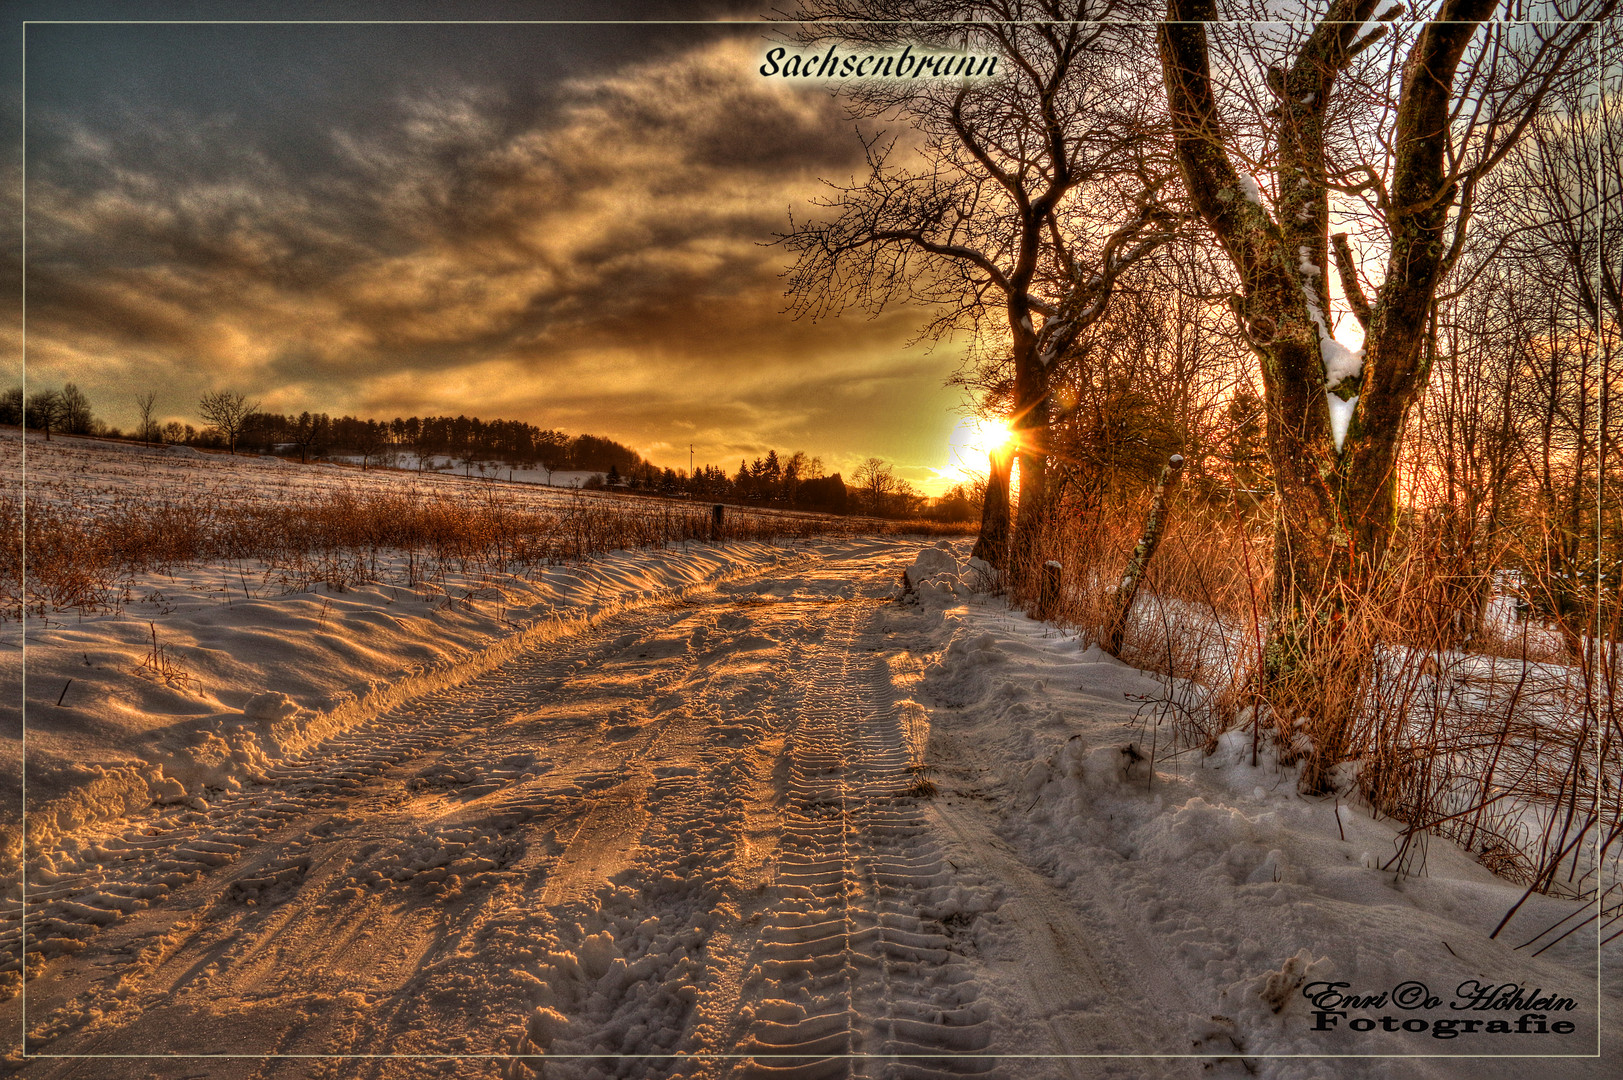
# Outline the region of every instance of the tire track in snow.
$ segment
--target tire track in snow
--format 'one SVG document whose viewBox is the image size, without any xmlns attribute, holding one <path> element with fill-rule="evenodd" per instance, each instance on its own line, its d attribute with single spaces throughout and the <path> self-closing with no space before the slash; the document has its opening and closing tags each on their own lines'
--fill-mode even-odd
<svg viewBox="0 0 1623 1080">
<path fill-rule="evenodd" d="M 938 850 L 926 836 L 920 804 L 912 796 L 911 753 L 887 689 L 856 647 L 874 619 L 873 604 L 844 608 L 827 635 L 828 662 L 819 666 L 790 738 L 790 772 L 773 906 L 763 920 L 752 978 L 759 999 L 740 1050 L 752 1056 L 738 1071 L 747 1076 L 810 1080 L 850 1076 L 929 1077 L 987 1073 L 996 1062 L 983 1054 L 991 1043 L 990 1010 L 980 999 L 972 974 L 930 910 L 949 879 Z"/>
<path fill-rule="evenodd" d="M 108 859 L 101 872 L 114 884 L 135 880 L 154 861 L 205 858 L 159 905 L 98 929 L 85 958 L 125 947 L 143 958 L 59 982 L 30 1023 L 64 1052 L 220 1049 L 220 1038 L 255 1038 L 225 1048 L 254 1052 L 752 1054 L 752 1060 L 721 1057 L 558 1058 L 545 1063 L 545 1076 L 956 1076 L 990 1071 L 993 1019 L 961 937 L 951 932 L 956 886 L 912 790 L 910 743 L 878 660 L 880 602 L 849 597 L 850 570 L 830 568 L 839 602 L 725 603 L 723 596 L 616 617 L 568 641 L 544 644 L 462 687 L 427 696 L 324 744 L 261 785 L 200 811 L 172 809 L 155 816 L 153 835 L 129 829 L 129 860 Z M 247 1063 L 204 1070 L 212 1077 L 530 1075 L 541 1061 Z M 38 1062 L 41 1075 L 109 1077 L 105 1063 Z M 62 867 L 62 899 L 81 903 L 91 869 Z M 147 1062 L 121 1076 L 177 1075 L 184 1067 Z M 675 635 L 689 641 L 675 656 L 643 648 Z M 889 574 L 880 569 L 866 583 L 886 592 Z M 228 1025 L 210 1042 L 203 1021 Z"/>
<path fill-rule="evenodd" d="M 440 952 L 454 955 L 447 964 L 464 983 L 473 982 L 462 1001 L 485 997 L 493 1007 L 449 1012 L 421 994 L 401 1006 L 393 1023 L 353 1035 L 353 1047 L 378 1052 L 444 1052 L 469 1042 L 459 1029 L 476 1022 L 486 1030 L 486 1052 L 534 1053 L 557 1034 L 540 1030 L 556 1005 L 576 1013 L 580 996 L 616 997 L 656 976 L 654 957 L 625 954 L 605 927 L 601 909 L 623 899 L 624 881 L 646 863 L 650 837 L 664 816 L 662 787 L 690 770 L 661 768 L 658 761 L 686 756 L 697 720 L 693 710 L 680 702 L 707 682 L 698 657 L 690 647 L 649 660 L 647 635 L 627 634 L 618 639 L 619 653 L 593 665 L 581 689 L 560 699 L 557 710 L 597 714 L 605 730 L 578 745 L 570 755 L 571 779 L 565 789 L 522 786 L 487 803 L 490 815 L 522 819 L 530 830 L 548 830 L 551 849 L 518 889 L 507 891 L 464 925 Z M 701 636 L 707 605 L 690 603 L 666 613 L 669 625 L 650 629 L 655 643 Z M 430 1068 L 395 1061 L 371 1067 L 364 1076 L 392 1077 Z M 529 1066 L 519 1061 L 499 1064 L 503 1075 L 528 1075 Z M 655 901 L 642 913 L 657 917 L 666 907 Z M 496 1066 L 486 1061 L 484 1075 L 495 1075 Z M 506 992 L 489 992 L 498 983 Z"/>
<path fill-rule="evenodd" d="M 79 954 L 97 930 L 156 903 L 209 870 L 232 862 L 289 823 L 321 810 L 339 808 L 383 774 L 452 741 L 466 740 L 472 730 L 498 716 L 504 696 L 470 697 L 469 682 L 430 692 L 392 707 L 269 769 L 246 791 L 218 793 L 212 807 L 169 806 L 140 817 L 85 831 L 77 850 L 30 858 L 26 936 L 23 901 L 0 898 L 0 974 L 22 970 L 27 936 L 27 978 L 34 979 L 50 960 Z M 592 666 L 625 639 L 661 626 L 667 612 L 689 605 L 689 600 L 639 595 L 630 598 L 639 606 L 586 624 L 564 624 L 561 636 L 537 641 L 515 657 L 473 680 L 471 686 L 488 691 L 492 684 L 558 686 L 572 674 Z M 780 567 L 765 567 L 727 580 L 747 582 L 777 571 Z M 497 788 L 517 777 L 496 771 L 482 779 Z M 685 595 L 703 595 L 711 586 Z"/>
<path fill-rule="evenodd" d="M 107 833 L 52 869 L 36 870 L 37 885 L 30 890 L 28 928 L 30 959 L 79 954 L 95 936 L 135 914 L 185 895 L 184 909 L 210 904 L 220 897 L 256 905 L 262 892 L 288 893 L 308 862 L 284 857 L 289 849 L 379 812 L 398 811 L 423 794 L 411 787 L 443 788 L 455 806 L 551 774 L 553 764 L 491 762 L 483 733 L 545 702 L 576 673 L 595 669 L 630 642 L 660 632 L 689 604 L 667 603 L 613 617 L 568 638 L 544 642 L 467 684 L 425 695 L 332 738 L 268 774 L 264 783 L 223 797 L 205 809 L 166 807 L 135 826 Z M 141 949 L 119 988 L 121 998 L 91 1006 L 71 1001 L 29 1005 L 30 1044 L 36 1047 L 81 1027 L 111 1027 L 131 1011 L 118 1003 L 136 998 L 133 986 L 176 951 L 166 945 Z M 501 844 L 499 836 L 443 837 L 444 858 L 393 867 L 394 883 L 415 878 L 429 895 L 442 892 L 462 860 L 462 888 L 497 884 L 505 873 L 490 857 Z M 528 807 L 502 806 L 494 816 L 511 818 L 509 826 L 544 831 L 549 820 L 580 814 L 582 801 L 617 775 L 612 767 L 585 771 L 564 791 L 542 792 Z M 605 743 L 585 719 L 553 718 L 546 728 L 560 759 L 579 761 L 583 745 L 601 757 L 637 742 L 635 731 Z M 685 674 L 679 670 L 662 672 L 639 688 L 645 700 L 656 700 Z M 14 925 L 2 931 L 14 971 L 21 959 L 20 905 L 14 905 Z M 385 879 L 352 882 L 352 893 Z M 403 774 L 426 761 L 429 767 L 408 778 Z M 236 949 L 216 959 L 233 960 Z"/>
<path fill-rule="evenodd" d="M 653 760 L 646 795 L 646 824 L 626 868 L 588 895 L 577 887 L 554 914 L 554 929 L 546 937 L 547 961 L 533 972 L 543 984 L 528 1021 L 512 1041 L 515 1052 L 527 1056 L 511 1064 L 507 1076 L 686 1076 L 706 1063 L 684 1055 L 731 1050 L 741 974 L 752 937 L 740 914 L 764 883 L 775 841 L 764 842 L 764 833 L 777 831 L 770 780 L 782 745 L 786 703 L 796 698 L 801 644 L 789 626 L 786 641 L 761 636 L 775 610 L 751 618 L 718 604 L 711 623 L 723 633 L 698 657 L 706 673 L 683 696 L 687 724 L 671 730 L 665 764 Z M 750 650 L 774 641 L 772 666 L 749 660 Z M 605 1055 L 589 1063 L 562 1055 Z M 547 1053 L 555 1058 L 544 1065 L 534 1056 Z"/>
</svg>

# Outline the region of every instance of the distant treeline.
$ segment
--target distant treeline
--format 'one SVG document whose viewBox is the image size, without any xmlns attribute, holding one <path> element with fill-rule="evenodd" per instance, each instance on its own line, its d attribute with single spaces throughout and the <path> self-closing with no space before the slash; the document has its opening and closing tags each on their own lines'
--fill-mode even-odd
<svg viewBox="0 0 1623 1080">
<path fill-rule="evenodd" d="M 708 464 L 693 472 L 656 467 L 627 446 L 602 436 L 568 434 L 521 421 L 440 416 L 379 420 L 305 412 L 294 415 L 263 412 L 241 395 L 221 392 L 205 396 L 198 408 L 208 422 L 201 429 L 178 421 L 155 422 L 151 394 L 138 398 L 142 421 L 127 434 L 95 417 L 84 394 L 71 383 L 59 389 L 0 391 L 0 423 L 27 426 L 47 433 L 89 435 L 294 457 L 307 461 L 328 458 L 358 458 L 362 467 L 386 466 L 428 469 L 451 467 L 494 480 L 508 470 L 557 472 L 574 471 L 597 473 L 585 485 L 673 496 L 757 504 L 841 514 L 969 520 L 978 516 L 978 495 L 961 487 L 938 500 L 927 500 L 876 457 L 862 463 L 848 484 L 838 473 L 826 475 L 822 461 L 799 451 L 781 458 L 774 449 L 752 461 L 740 460 L 736 473 Z"/>
<path fill-rule="evenodd" d="M 346 416 L 336 418 L 305 412 L 296 416 L 256 411 L 245 421 L 237 447 L 260 452 L 298 452 L 301 458 L 332 456 L 360 456 L 365 464 L 410 454 L 419 464 L 440 456 L 460 463 L 499 462 L 513 467 L 606 472 L 613 468 L 625 473 L 646 464 L 637 452 L 611 439 L 586 434 L 574 436 L 521 421 L 441 416 L 398 418 L 384 421 Z"/>
<path fill-rule="evenodd" d="M 895 518 L 921 517 L 944 521 L 971 521 L 979 518 L 978 494 L 961 485 L 936 500 L 924 497 L 908 481 L 896 478 L 890 465 L 877 458 L 869 458 L 857 467 L 849 483 L 838 473 L 826 475 L 821 460 L 799 451 L 782 458 L 772 449 L 766 454 L 751 461 L 740 460 L 736 473 L 712 465 L 699 466 L 690 478 L 686 472 L 644 464 L 626 473 L 611 469 L 602 485 L 674 496 L 757 504 L 839 514 L 859 514 Z"/>
<path fill-rule="evenodd" d="M 0 424 L 23 425 L 49 433 L 53 431 L 79 435 L 103 434 L 111 430 L 93 415 L 88 399 L 73 383 L 68 383 L 61 389 L 38 390 L 26 397 L 21 387 L 15 387 L 0 393 Z"/>
</svg>

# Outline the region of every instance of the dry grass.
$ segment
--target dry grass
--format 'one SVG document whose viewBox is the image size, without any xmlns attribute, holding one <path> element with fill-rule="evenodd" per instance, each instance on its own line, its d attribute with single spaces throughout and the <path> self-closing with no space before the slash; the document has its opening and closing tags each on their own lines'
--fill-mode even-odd
<svg viewBox="0 0 1623 1080">
<path fill-rule="evenodd" d="M 720 530 L 713 527 L 710 506 L 649 500 L 642 504 L 578 497 L 558 508 L 522 508 L 493 492 L 473 498 L 349 490 L 305 501 L 180 501 L 139 494 L 106 501 L 88 510 L 51 502 L 29 502 L 25 520 L 16 499 L 0 498 L 0 526 L 10 541 L 0 552 L 0 602 L 9 616 L 67 610 L 86 612 L 119 608 L 134 574 L 210 564 L 256 565 L 268 583 L 286 592 L 306 591 L 318 585 L 340 592 L 378 575 L 382 563 L 404 561 L 406 585 L 442 579 L 447 572 L 488 574 L 591 558 L 611 551 L 650 548 L 691 541 L 766 542 L 867 533 L 962 535 L 963 527 L 920 521 L 885 522 L 803 514 L 767 514 L 729 507 Z M 21 571 L 26 548 L 26 595 Z"/>
<path fill-rule="evenodd" d="M 1145 718 L 1166 752 L 1212 745 L 1223 731 L 1247 726 L 1289 765 L 1339 735 L 1346 761 L 1335 775 L 1374 812 L 1404 823 L 1388 868 L 1422 872 L 1428 835 L 1454 840 L 1491 870 L 1534 891 L 1604 900 L 1603 934 L 1611 933 L 1623 910 L 1618 893 L 1599 881 L 1604 867 L 1614 880 L 1623 840 L 1618 754 L 1623 726 L 1612 689 L 1620 683 L 1617 612 L 1601 633 L 1582 638 L 1589 646 L 1578 656 L 1560 649 L 1561 637 L 1534 624 L 1462 626 L 1456 614 L 1462 590 L 1481 587 L 1420 538 L 1408 538 L 1371 596 L 1343 598 L 1344 629 L 1331 652 L 1305 658 L 1308 675 L 1286 687 L 1268 684 L 1261 674 L 1270 585 L 1271 539 L 1266 525 L 1201 508 L 1180 507 L 1147 575 L 1124 640 L 1122 658 L 1168 677 L 1163 697 L 1146 705 Z M 1063 515 L 1028 558 L 1063 562 L 1065 587 L 1055 620 L 1098 642 L 1113 609 L 1111 596 L 1142 527 L 1143 506 L 1132 506 L 1090 519 Z"/>
<path fill-rule="evenodd" d="M 176 663 L 168 653 L 168 647 L 160 643 L 154 622 L 148 622 L 152 646 L 132 673 L 144 678 L 152 679 L 183 690 L 190 690 L 194 678 Z"/>
<path fill-rule="evenodd" d="M 1454 615 L 1462 589 L 1478 587 L 1422 538 L 1407 538 L 1376 591 L 1347 600 L 1336 654 L 1307 658 L 1315 673 L 1286 694 L 1260 678 L 1271 555 L 1267 526 L 1235 513 L 1180 507 L 1172 519 L 1125 632 L 1122 658 L 1167 677 L 1167 693 L 1148 708 L 1156 729 L 1179 747 L 1210 746 L 1220 733 L 1243 724 L 1271 740 L 1287 763 L 1324 738 L 1328 723 L 1344 728 L 1345 774 L 1372 811 L 1405 823 L 1389 867 L 1422 870 L 1427 835 L 1453 839 L 1493 871 L 1538 891 L 1604 899 L 1603 934 L 1618 918 L 1617 896 L 1599 885 L 1601 867 L 1615 867 L 1623 841 L 1617 756 L 1623 725 L 1612 691 L 1623 677 L 1616 611 L 1600 633 L 1549 635 L 1530 625 L 1461 627 Z M 383 561 L 401 562 L 409 585 L 457 573 L 497 573 L 686 541 L 765 541 L 877 532 L 963 535 L 963 527 L 728 510 L 721 533 L 713 536 L 709 505 L 609 503 L 581 497 L 559 509 L 518 509 L 495 493 L 475 498 L 347 491 L 308 501 L 209 504 L 130 495 L 89 511 L 30 502 L 26 522 L 27 594 L 20 587 L 25 523 L 16 499 L 0 499 L 0 600 L 9 612 L 117 608 L 134 573 L 216 563 L 255 563 L 275 588 L 303 592 L 319 584 L 337 592 L 376 577 Z M 1033 568 L 1052 558 L 1064 565 L 1062 597 L 1050 618 L 1096 641 L 1113 609 L 1111 595 L 1139 533 L 1144 507 L 1095 516 L 1059 515 L 1028 555 Z M 1562 637 L 1589 642 L 1579 655 L 1562 654 Z"/>
</svg>

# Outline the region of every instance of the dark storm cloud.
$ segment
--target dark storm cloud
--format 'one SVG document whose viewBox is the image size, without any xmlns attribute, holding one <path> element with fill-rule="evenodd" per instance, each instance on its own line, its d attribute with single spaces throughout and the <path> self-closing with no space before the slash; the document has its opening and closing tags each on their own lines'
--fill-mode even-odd
<svg viewBox="0 0 1623 1080">
<path fill-rule="evenodd" d="M 773 176 L 837 164 L 852 165 L 858 160 L 849 126 L 840 123 L 841 111 L 826 97 L 813 92 L 804 96 L 818 108 L 785 108 L 797 96 L 778 93 L 750 72 L 753 44 L 729 53 L 732 62 L 724 67 L 675 63 L 644 72 L 639 78 L 609 80 L 589 90 L 583 105 L 650 139 L 668 140 L 686 150 L 685 164 L 699 172 L 750 170 Z"/>
<path fill-rule="evenodd" d="M 475 76 L 394 83 L 385 95 L 326 113 L 303 100 L 296 116 L 261 121 L 230 95 L 218 111 L 200 113 L 196 102 L 141 100 L 88 112 L 64 98 L 40 107 L 29 164 L 30 376 L 75 378 L 94 392 L 116 393 L 134 374 L 172 369 L 170 411 L 185 414 L 198 389 L 231 384 L 282 410 L 481 413 L 612 434 L 646 447 L 704 437 L 720 452 L 799 436 L 840 438 L 825 452 L 860 454 L 848 419 L 895 417 L 901 390 L 937 399 L 949 359 L 900 353 L 919 315 L 808 325 L 782 315 L 783 252 L 769 242 L 826 177 L 848 177 L 861 163 L 861 146 L 828 95 L 776 86 L 754 75 L 759 35 L 728 32 L 645 61 L 554 80 L 504 84 Z M 836 415 L 806 406 L 811 399 L 839 407 Z"/>
</svg>

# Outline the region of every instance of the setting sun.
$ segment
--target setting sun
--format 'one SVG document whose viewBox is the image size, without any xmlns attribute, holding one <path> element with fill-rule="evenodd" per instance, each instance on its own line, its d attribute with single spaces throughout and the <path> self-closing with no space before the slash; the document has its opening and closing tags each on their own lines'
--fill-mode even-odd
<svg viewBox="0 0 1623 1080">
<path fill-rule="evenodd" d="M 989 456 L 994 451 L 1007 445 L 1012 440 L 1012 433 L 1004 420 L 970 415 L 960 418 L 949 437 L 948 464 L 940 473 L 941 482 L 948 486 L 960 483 L 968 483 L 987 474 Z"/>
</svg>

